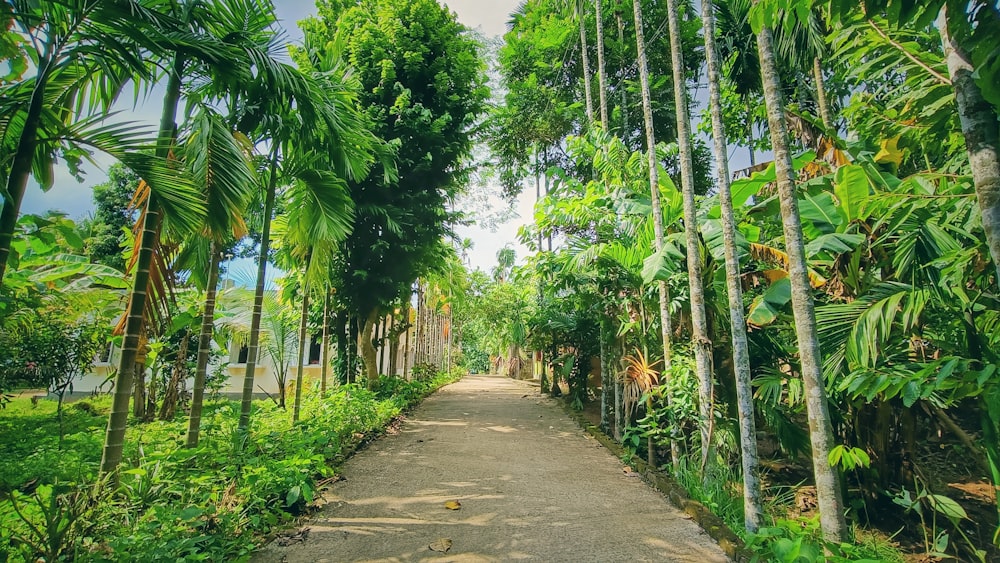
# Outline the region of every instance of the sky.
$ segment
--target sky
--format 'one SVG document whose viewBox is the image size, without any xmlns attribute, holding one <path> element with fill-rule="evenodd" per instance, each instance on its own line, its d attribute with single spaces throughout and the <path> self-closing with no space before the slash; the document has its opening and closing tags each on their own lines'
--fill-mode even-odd
<svg viewBox="0 0 1000 563">
<path fill-rule="evenodd" d="M 98 166 L 86 166 L 83 181 L 77 181 L 64 166 L 55 169 L 55 184 L 51 190 L 44 192 L 33 182 L 29 183 L 21 213 L 43 213 L 49 210 L 60 210 L 74 219 L 82 219 L 93 212 L 90 186 L 106 181 L 106 169 L 113 161 L 108 156 L 97 154 L 95 158 Z M 526 197 L 516 204 L 518 216 L 492 231 L 474 226 L 458 228 L 459 237 L 472 239 L 474 246 L 468 257 L 472 267 L 489 271 L 495 263 L 495 255 L 506 243 L 517 247 L 519 257 L 526 257 L 527 251 L 516 244 L 516 232 L 522 224 L 530 223 L 533 202 Z M 505 34 L 509 14 L 517 8 L 520 0 L 449 0 L 443 3 L 456 13 L 460 22 L 491 37 Z M 120 101 L 115 108 L 117 112 L 115 119 L 146 124 L 153 132 L 158 121 L 162 91 L 155 90 L 135 105 L 131 99 Z M 301 33 L 295 23 L 315 13 L 315 3 L 311 0 L 273 0 L 278 16 L 292 43 L 301 41 Z M 231 265 L 233 271 L 253 268 L 251 264 L 243 262 Z M 474 190 L 491 189 L 487 186 L 470 186 Z M 493 200 L 498 207 L 501 202 Z"/>
</svg>

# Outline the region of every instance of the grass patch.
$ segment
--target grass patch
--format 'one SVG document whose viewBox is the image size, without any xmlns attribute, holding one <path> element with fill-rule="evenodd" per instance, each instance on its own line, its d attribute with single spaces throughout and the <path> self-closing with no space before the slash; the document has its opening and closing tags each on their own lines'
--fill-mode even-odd
<svg viewBox="0 0 1000 563">
<path fill-rule="evenodd" d="M 117 560 L 127 553 L 130 561 L 193 560 L 246 561 L 262 533 L 304 512 L 316 493 L 317 481 L 334 473 L 331 464 L 365 438 L 381 431 L 391 420 L 441 386 L 458 379 L 458 374 L 439 374 L 431 380 L 406 382 L 383 378 L 373 391 L 355 385 L 343 386 L 321 398 L 316 391 L 306 393 L 302 406 L 303 420 L 293 425 L 290 413 L 267 401 L 256 401 L 250 437 L 241 440 L 236 431 L 239 414 L 239 402 L 223 401 L 208 404 L 203 416 L 202 441 L 197 449 L 183 448 L 187 419 L 180 417 L 174 421 L 130 425 L 119 483 L 95 483 L 109 404 L 105 398 L 83 407 L 66 407 L 65 438 L 60 446 L 54 405 L 13 404 L 0 413 L 0 430 L 5 453 L 0 468 L 5 493 L 0 501 L 0 562 L 69 559 L 88 561 Z"/>
</svg>

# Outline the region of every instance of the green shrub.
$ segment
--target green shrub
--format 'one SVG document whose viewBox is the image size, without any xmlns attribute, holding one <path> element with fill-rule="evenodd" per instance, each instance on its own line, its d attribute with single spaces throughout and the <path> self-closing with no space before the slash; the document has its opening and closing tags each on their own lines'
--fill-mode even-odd
<svg viewBox="0 0 1000 563">
<path fill-rule="evenodd" d="M 68 433 L 60 450 L 54 412 L 47 404 L 31 411 L 16 401 L 14 407 L 0 413 L 1 438 L 19 454 L 0 459 L 0 474 L 6 491 L 28 484 L 40 485 L 34 496 L 16 493 L 0 500 L 0 561 L 30 561 L 37 557 L 69 556 L 77 560 L 114 560 L 127 553 L 131 561 L 247 561 L 261 534 L 303 512 L 316 494 L 317 480 L 333 474 L 331 465 L 365 438 L 379 432 L 399 414 L 441 386 L 462 376 L 458 370 L 408 382 L 397 378 L 382 378 L 374 392 L 357 385 L 343 385 L 323 398 L 313 391 L 303 396 L 303 419 L 292 425 L 290 413 L 265 400 L 255 403 L 250 436 L 242 439 L 237 431 L 239 404 L 231 401 L 208 402 L 203 415 L 202 438 L 198 449 L 183 448 L 187 420 L 132 424 L 117 487 L 71 485 L 93 483 L 100 457 L 105 419 L 105 399 L 97 399 L 88 407 L 66 410 Z M 55 520 L 73 522 L 63 529 L 46 525 L 52 514 L 77 514 L 81 516 Z M 56 491 L 48 484 L 63 481 Z M 33 540 L 32 528 L 41 531 Z"/>
</svg>

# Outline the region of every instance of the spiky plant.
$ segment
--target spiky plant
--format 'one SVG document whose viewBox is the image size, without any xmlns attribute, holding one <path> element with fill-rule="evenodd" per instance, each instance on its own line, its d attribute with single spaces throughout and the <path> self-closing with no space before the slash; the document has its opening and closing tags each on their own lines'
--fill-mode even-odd
<svg viewBox="0 0 1000 563">
<path fill-rule="evenodd" d="M 642 352 L 637 349 L 634 355 L 625 356 L 622 360 L 624 368 L 617 376 L 623 385 L 623 406 L 628 420 L 636 409 L 641 398 L 659 384 L 659 372 L 654 368 L 660 361 L 650 363 Z"/>
</svg>

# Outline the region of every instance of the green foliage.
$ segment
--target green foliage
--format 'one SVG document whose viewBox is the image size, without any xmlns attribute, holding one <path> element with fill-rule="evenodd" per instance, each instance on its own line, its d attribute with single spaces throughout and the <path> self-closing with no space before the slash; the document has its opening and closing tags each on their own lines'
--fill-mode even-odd
<svg viewBox="0 0 1000 563">
<path fill-rule="evenodd" d="M 131 228 L 135 220 L 135 211 L 129 208 L 129 204 L 138 187 L 139 177 L 133 172 L 120 164 L 114 164 L 108 170 L 108 180 L 92 187 L 95 209 L 93 215 L 84 223 L 89 235 L 87 246 L 91 260 L 114 268 L 120 271 L 125 271 L 125 262 L 123 254 L 123 243 L 127 240 L 124 230 Z"/>
<path fill-rule="evenodd" d="M 774 526 L 761 528 L 756 534 L 750 534 L 747 543 L 747 548 L 754 553 L 753 562 L 761 561 L 787 563 L 873 563 L 889 561 L 899 562 L 904 561 L 898 552 L 876 543 L 867 544 L 834 543 L 823 541 L 817 517 L 807 521 L 780 519 L 776 521 Z"/>
<path fill-rule="evenodd" d="M 402 412 L 441 386 L 461 378 L 461 372 L 438 373 L 422 381 L 407 382 L 396 378 L 381 378 L 376 392 L 356 385 L 343 385 L 323 398 L 311 391 L 303 399 L 304 420 L 292 425 L 286 412 L 270 402 L 257 403 L 253 434 L 242 444 L 235 439 L 240 404 L 227 401 L 206 404 L 200 447 L 193 449 L 182 448 L 186 421 L 148 423 L 139 427 L 127 446 L 118 487 L 65 484 L 91 482 L 98 469 L 100 442 L 94 431 L 106 424 L 107 399 L 101 399 L 95 408 L 69 408 L 66 419 L 67 437 L 59 451 L 50 417 L 52 406 L 46 401 L 33 411 L 27 399 L 17 399 L 0 417 L 4 451 L 18 452 L 0 461 L 3 491 L 16 491 L 0 502 L 0 552 L 13 561 L 30 560 L 39 555 L 53 561 L 55 553 L 76 554 L 77 559 L 99 559 L 127 552 L 134 561 L 187 560 L 246 560 L 260 535 L 300 513 L 315 499 L 319 480 L 334 473 L 332 467 L 362 441 L 370 438 Z M 38 487 L 32 496 L 14 490 L 29 483 Z"/>
<path fill-rule="evenodd" d="M 356 216 L 351 234 L 339 247 L 340 254 L 332 264 L 337 300 L 360 318 L 367 318 L 370 312 L 407 296 L 413 281 L 440 266 L 448 250 L 441 243 L 452 217 L 445 204 L 457 193 L 465 174 L 462 163 L 472 148 L 472 129 L 488 95 L 479 46 L 449 10 L 434 0 L 376 1 L 347 6 L 333 1 L 319 2 L 319 17 L 302 22 L 308 43 L 339 51 L 354 70 L 361 87 L 359 102 L 375 135 L 395 148 L 396 177 L 373 176 L 348 182 L 350 196 L 355 204 Z"/>
</svg>

